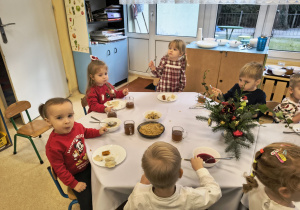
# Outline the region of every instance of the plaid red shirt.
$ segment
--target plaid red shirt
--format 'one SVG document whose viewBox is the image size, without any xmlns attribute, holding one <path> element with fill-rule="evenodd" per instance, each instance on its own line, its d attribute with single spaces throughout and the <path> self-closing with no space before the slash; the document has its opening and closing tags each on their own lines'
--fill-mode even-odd
<svg viewBox="0 0 300 210">
<path fill-rule="evenodd" d="M 184 57 L 182 57 L 178 60 L 177 61 L 173 61 L 169 60 L 167 56 L 163 56 L 158 67 L 156 67 L 156 71 L 152 71 L 152 72 L 155 76 L 160 78 L 156 91 L 159 92 L 174 92 L 183 91 L 186 85 L 186 74 L 185 76 L 186 61 Z"/>
</svg>

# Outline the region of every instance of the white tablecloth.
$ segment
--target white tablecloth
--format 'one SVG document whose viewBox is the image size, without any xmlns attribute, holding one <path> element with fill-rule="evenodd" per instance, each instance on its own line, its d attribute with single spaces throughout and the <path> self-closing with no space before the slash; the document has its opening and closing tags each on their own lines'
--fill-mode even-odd
<svg viewBox="0 0 300 210">
<path fill-rule="evenodd" d="M 135 120 L 135 134 L 131 136 L 125 136 L 123 125 L 119 130 L 94 139 L 87 139 L 86 144 L 88 156 L 91 161 L 92 171 L 92 183 L 93 203 L 94 209 L 100 210 L 114 209 L 127 199 L 136 183 L 140 181 L 141 176 L 143 173 L 141 166 L 141 159 L 146 148 L 156 141 L 165 141 L 177 147 L 183 158 L 191 158 L 193 149 L 200 146 L 214 148 L 220 153 L 222 157 L 228 156 L 224 151 L 226 146 L 220 132 L 213 133 L 206 122 L 196 120 L 196 115 L 201 115 L 208 116 L 209 111 L 205 109 L 189 109 L 189 107 L 196 104 L 195 97 L 198 94 L 189 92 L 176 93 L 178 99 L 174 102 L 168 103 L 160 101 L 156 98 L 159 93 L 132 92 L 128 95 L 134 96 L 135 109 L 124 109 L 117 112 L 118 118 L 124 122 L 126 120 Z M 208 169 L 209 171 L 222 188 L 223 197 L 213 206 L 209 209 L 228 209 L 232 210 L 237 209 L 242 193 L 241 187 L 245 180 L 242 176 L 244 172 L 250 172 L 255 146 L 248 149 L 243 149 L 240 161 L 232 160 L 223 160 L 213 167 Z M 108 144 L 115 144 L 124 147 L 127 153 L 127 157 L 121 164 L 116 167 L 111 169 L 98 166 L 94 164 L 91 157 L 93 152 L 98 148 Z M 165 127 L 165 131 L 159 138 L 151 140 L 143 138 L 137 131 L 136 128 L 140 123 L 144 122 L 143 113 L 148 110 L 156 110 L 162 112 L 162 117 L 160 121 Z M 177 182 L 184 186 L 196 187 L 199 186 L 196 174 L 188 161 L 182 161 L 182 167 L 184 172 L 182 178 Z M 188 132 L 187 136 L 182 142 L 176 143 L 171 140 L 172 126 L 181 126 Z M 99 124 L 95 124 L 89 123 L 92 116 L 102 119 L 106 118 L 106 114 L 93 112 L 78 120 L 86 127 L 99 128 Z M 256 138 L 259 128 L 255 128 L 253 132 Z"/>
</svg>

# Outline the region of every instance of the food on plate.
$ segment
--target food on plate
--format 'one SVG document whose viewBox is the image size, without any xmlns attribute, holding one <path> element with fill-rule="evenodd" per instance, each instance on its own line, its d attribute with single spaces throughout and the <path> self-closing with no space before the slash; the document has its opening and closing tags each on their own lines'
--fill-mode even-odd
<svg viewBox="0 0 300 210">
<path fill-rule="evenodd" d="M 157 123 L 151 123 L 147 124 L 140 126 L 139 132 L 145 135 L 151 136 L 155 136 L 161 134 L 163 132 L 164 128 L 161 124 Z"/>
<path fill-rule="evenodd" d="M 109 106 L 113 106 L 114 107 L 118 106 L 120 102 L 118 101 L 108 101 L 107 104 Z"/>
<path fill-rule="evenodd" d="M 201 153 L 196 156 L 202 158 L 205 163 L 214 163 L 217 161 L 214 159 L 207 160 L 210 158 L 214 158 L 214 157 L 208 154 L 204 153 Z"/>
<path fill-rule="evenodd" d="M 103 157 L 99 155 L 96 155 L 94 158 L 95 161 L 102 161 L 103 159 Z"/>
<path fill-rule="evenodd" d="M 148 114 L 144 117 L 147 119 L 159 119 L 160 117 L 157 112 L 152 112 Z"/>
<path fill-rule="evenodd" d="M 172 98 L 170 99 L 175 99 L 176 96 L 173 94 L 172 93 L 170 97 Z"/>
<path fill-rule="evenodd" d="M 115 167 L 116 163 L 115 158 L 113 157 L 109 157 L 105 158 L 105 166 L 109 168 Z"/>
<path fill-rule="evenodd" d="M 162 99 L 165 100 L 166 100 L 166 96 L 164 95 L 162 95 Z"/>
<path fill-rule="evenodd" d="M 113 157 L 109 157 L 105 158 L 105 160 L 106 162 L 113 161 L 116 159 Z"/>
<path fill-rule="evenodd" d="M 110 153 L 110 151 L 108 150 L 104 151 L 102 153 L 103 156 L 108 156 Z"/>
<path fill-rule="evenodd" d="M 109 161 L 105 163 L 105 166 L 109 168 L 115 167 L 116 163 L 115 161 Z"/>
</svg>

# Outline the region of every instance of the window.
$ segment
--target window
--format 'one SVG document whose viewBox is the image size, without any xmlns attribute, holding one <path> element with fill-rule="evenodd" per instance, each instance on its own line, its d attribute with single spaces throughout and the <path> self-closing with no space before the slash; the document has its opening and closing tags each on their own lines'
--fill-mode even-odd
<svg viewBox="0 0 300 210">
<path fill-rule="evenodd" d="M 249 39 L 253 37 L 255 30 L 259 11 L 260 7 L 259 5 L 231 5 L 227 4 L 218 6 L 218 11 L 216 23 L 215 38 L 222 39 L 235 39 L 233 40 Z"/>
<path fill-rule="evenodd" d="M 269 49 L 275 50 L 288 51 L 300 51 L 300 5 L 278 5 L 274 22 L 273 26 L 272 33 L 269 45 Z"/>
<path fill-rule="evenodd" d="M 149 5 L 147 4 L 132 4 L 127 6 L 128 22 L 128 32 L 133 33 L 149 33 Z"/>
<path fill-rule="evenodd" d="M 183 36 L 196 37 L 197 33 L 198 18 L 199 12 L 199 4 L 157 4 L 157 24 L 156 29 L 157 35 Z"/>
</svg>

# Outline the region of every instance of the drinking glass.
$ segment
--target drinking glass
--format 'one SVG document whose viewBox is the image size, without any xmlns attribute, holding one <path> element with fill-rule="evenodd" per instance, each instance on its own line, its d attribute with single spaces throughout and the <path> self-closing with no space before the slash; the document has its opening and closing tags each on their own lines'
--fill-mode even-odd
<svg viewBox="0 0 300 210">
<path fill-rule="evenodd" d="M 128 135 L 132 135 L 134 134 L 135 126 L 135 122 L 132 120 L 127 120 L 124 122 L 124 126 L 125 134 Z"/>
<path fill-rule="evenodd" d="M 126 102 L 127 100 L 126 104 L 126 108 L 130 109 L 134 108 L 134 97 L 130 96 L 126 97 Z"/>
</svg>

